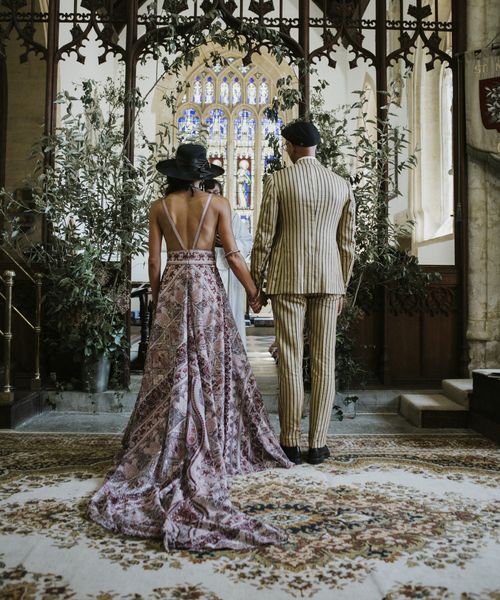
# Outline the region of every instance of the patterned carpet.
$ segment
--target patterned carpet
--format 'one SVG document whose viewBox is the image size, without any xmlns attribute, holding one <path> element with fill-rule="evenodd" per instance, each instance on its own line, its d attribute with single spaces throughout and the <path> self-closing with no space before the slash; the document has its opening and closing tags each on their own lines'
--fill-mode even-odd
<svg viewBox="0 0 500 600">
<path fill-rule="evenodd" d="M 102 600 L 126 599 L 231 600 L 308 598 L 361 600 L 414 598 L 476 600 L 500 598 L 500 448 L 476 435 L 385 435 L 337 436 L 328 440 L 333 456 L 320 467 L 300 466 L 288 471 L 274 470 L 232 480 L 233 499 L 243 510 L 280 525 L 289 532 L 288 544 L 246 552 L 223 551 L 206 553 L 164 552 L 159 542 L 120 537 L 106 532 L 85 518 L 85 504 L 111 462 L 120 438 L 115 435 L 0 433 L 0 598 L 24 599 L 95 598 Z"/>
</svg>

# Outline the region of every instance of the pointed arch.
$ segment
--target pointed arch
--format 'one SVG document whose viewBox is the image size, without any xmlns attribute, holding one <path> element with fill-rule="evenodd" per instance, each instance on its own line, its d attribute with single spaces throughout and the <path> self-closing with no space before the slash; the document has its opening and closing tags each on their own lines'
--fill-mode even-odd
<svg viewBox="0 0 500 600">
<path fill-rule="evenodd" d="M 284 64 L 278 65 L 273 57 L 264 51 L 259 55 L 254 56 L 254 63 L 250 65 L 243 64 L 241 53 L 211 45 L 203 50 L 198 59 L 180 78 L 181 85 L 177 93 L 177 102 L 172 130 L 172 141 L 175 146 L 186 134 L 202 132 L 202 136 L 207 142 L 209 160 L 224 166 L 225 172 L 222 178 L 226 195 L 231 201 L 233 207 L 253 230 L 258 217 L 264 168 L 273 155 L 273 149 L 266 140 L 266 136 L 270 131 L 279 134 L 281 126 L 296 115 L 292 114 L 282 115 L 277 124 L 270 122 L 265 113 L 277 92 L 276 83 L 281 77 L 290 75 L 298 87 L 298 81 L 291 67 Z M 157 124 L 173 120 L 158 90 L 153 101 L 153 109 L 157 116 Z M 166 77 L 160 83 L 157 90 L 176 89 L 177 81 Z M 222 58 L 220 62 L 214 64 L 210 53 L 215 50 Z M 196 84 L 196 95 L 193 90 Z"/>
</svg>

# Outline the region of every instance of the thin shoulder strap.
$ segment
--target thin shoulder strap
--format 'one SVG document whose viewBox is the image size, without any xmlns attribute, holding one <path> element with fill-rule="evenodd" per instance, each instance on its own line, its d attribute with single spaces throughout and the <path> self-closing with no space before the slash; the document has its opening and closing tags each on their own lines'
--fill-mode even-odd
<svg viewBox="0 0 500 600">
<path fill-rule="evenodd" d="M 183 250 L 186 250 L 186 247 L 183 242 L 171 217 L 164 198 L 163 197 L 162 202 L 163 208 L 173 231 L 180 245 Z"/>
<path fill-rule="evenodd" d="M 201 231 L 202 226 L 209 206 L 212 198 L 212 194 L 210 194 L 204 208 L 196 233 L 193 244 L 193 249 L 197 249 L 196 248 Z"/>
</svg>

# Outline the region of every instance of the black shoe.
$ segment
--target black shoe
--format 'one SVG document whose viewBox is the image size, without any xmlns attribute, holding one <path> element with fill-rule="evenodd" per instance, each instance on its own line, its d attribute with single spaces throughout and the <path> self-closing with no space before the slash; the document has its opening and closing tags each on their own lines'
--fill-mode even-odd
<svg viewBox="0 0 500 600">
<path fill-rule="evenodd" d="M 295 464 L 298 465 L 302 463 L 300 447 L 296 446 L 292 446 L 292 447 L 281 445 L 281 447 L 288 459 Z"/>
<path fill-rule="evenodd" d="M 315 465 L 323 462 L 330 456 L 330 452 L 327 446 L 324 446 L 320 448 L 310 448 L 309 451 L 307 461 L 311 464 Z"/>
</svg>

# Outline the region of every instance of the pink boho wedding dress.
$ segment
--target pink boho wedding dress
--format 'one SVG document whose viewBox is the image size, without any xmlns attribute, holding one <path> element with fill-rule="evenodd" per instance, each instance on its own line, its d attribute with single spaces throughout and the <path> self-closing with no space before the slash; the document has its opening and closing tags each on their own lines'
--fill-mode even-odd
<svg viewBox="0 0 500 600">
<path fill-rule="evenodd" d="M 136 404 L 124 435 L 122 449 L 114 466 L 89 504 L 89 517 L 111 531 L 147 538 L 163 538 L 165 547 L 197 550 L 226 548 L 244 549 L 263 544 L 282 543 L 286 538 L 283 532 L 271 525 L 238 511 L 230 501 L 229 477 L 272 467 L 291 467 L 271 427 L 228 302 L 212 251 L 195 249 L 210 200 L 209 195 L 192 249 L 185 249 L 164 201 L 163 207 L 182 249 L 168 252 L 168 261 L 162 277 L 157 307 L 152 328 L 142 383 Z"/>
</svg>

